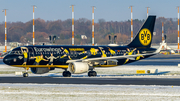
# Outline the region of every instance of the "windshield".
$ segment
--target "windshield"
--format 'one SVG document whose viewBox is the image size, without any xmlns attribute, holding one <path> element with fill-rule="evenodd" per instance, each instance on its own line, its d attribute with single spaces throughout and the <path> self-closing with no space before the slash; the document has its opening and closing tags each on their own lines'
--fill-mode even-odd
<svg viewBox="0 0 180 101">
<path fill-rule="evenodd" d="M 21 49 L 20 48 L 16 48 L 12 50 L 9 54 L 23 55 L 22 54 Z"/>
</svg>

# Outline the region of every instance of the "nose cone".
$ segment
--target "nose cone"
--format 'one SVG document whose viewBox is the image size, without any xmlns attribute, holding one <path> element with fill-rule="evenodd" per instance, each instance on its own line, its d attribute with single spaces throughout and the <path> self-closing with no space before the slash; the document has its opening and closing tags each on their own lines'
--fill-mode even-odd
<svg viewBox="0 0 180 101">
<path fill-rule="evenodd" d="M 3 62 L 8 65 L 9 62 L 8 59 L 9 56 L 7 55 L 3 58 Z"/>
<path fill-rule="evenodd" d="M 7 55 L 3 58 L 3 62 L 8 65 L 22 65 L 23 63 L 23 57 L 22 57 L 18 55 Z"/>
<path fill-rule="evenodd" d="M 3 62 L 8 65 L 12 65 L 12 61 L 14 58 L 14 57 L 10 55 L 6 55 L 3 59 Z"/>
</svg>

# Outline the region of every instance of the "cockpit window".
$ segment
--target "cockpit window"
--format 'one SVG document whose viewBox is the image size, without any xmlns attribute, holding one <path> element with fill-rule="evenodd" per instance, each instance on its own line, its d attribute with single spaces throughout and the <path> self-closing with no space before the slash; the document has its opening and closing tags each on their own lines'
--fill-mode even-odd
<svg viewBox="0 0 180 101">
<path fill-rule="evenodd" d="M 23 55 L 22 54 L 21 49 L 19 48 L 15 48 L 17 49 L 13 49 L 9 54 Z"/>
</svg>

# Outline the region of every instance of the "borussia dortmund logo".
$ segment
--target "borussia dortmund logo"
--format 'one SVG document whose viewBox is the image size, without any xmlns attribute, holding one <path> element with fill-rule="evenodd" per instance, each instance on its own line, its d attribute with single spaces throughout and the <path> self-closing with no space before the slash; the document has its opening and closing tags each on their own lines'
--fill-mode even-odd
<svg viewBox="0 0 180 101">
<path fill-rule="evenodd" d="M 151 33 L 149 30 L 150 29 L 145 28 L 141 30 L 139 34 L 139 39 L 142 45 L 146 46 L 150 44 L 152 38 Z"/>
</svg>

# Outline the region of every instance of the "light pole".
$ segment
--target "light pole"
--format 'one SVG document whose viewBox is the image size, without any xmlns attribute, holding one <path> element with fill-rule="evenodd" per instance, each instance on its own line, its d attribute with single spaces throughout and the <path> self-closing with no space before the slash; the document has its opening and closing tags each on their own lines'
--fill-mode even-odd
<svg viewBox="0 0 180 101">
<path fill-rule="evenodd" d="M 7 52 L 7 34 L 6 21 L 6 10 L 8 9 L 3 9 L 2 12 L 5 12 L 5 52 Z"/>
<path fill-rule="evenodd" d="M 150 9 L 150 7 L 147 7 L 147 18 L 148 16 L 148 9 Z"/>
<path fill-rule="evenodd" d="M 164 23 L 162 21 L 162 43 L 164 40 Z"/>
<path fill-rule="evenodd" d="M 74 5 L 71 5 L 70 8 L 72 7 L 72 44 L 74 47 Z"/>
<path fill-rule="evenodd" d="M 128 7 L 131 8 L 131 42 L 133 39 L 133 15 L 132 10 L 132 6 Z"/>
<path fill-rule="evenodd" d="M 179 6 L 177 7 L 178 11 L 178 54 L 179 52 Z"/>
<path fill-rule="evenodd" d="M 34 8 L 37 8 L 37 6 L 33 5 L 33 45 L 35 45 L 35 28 L 34 23 L 35 25 L 34 20 Z"/>
<path fill-rule="evenodd" d="M 96 7 L 94 6 L 92 6 L 92 44 L 94 47 L 94 9 L 96 9 Z"/>
</svg>

